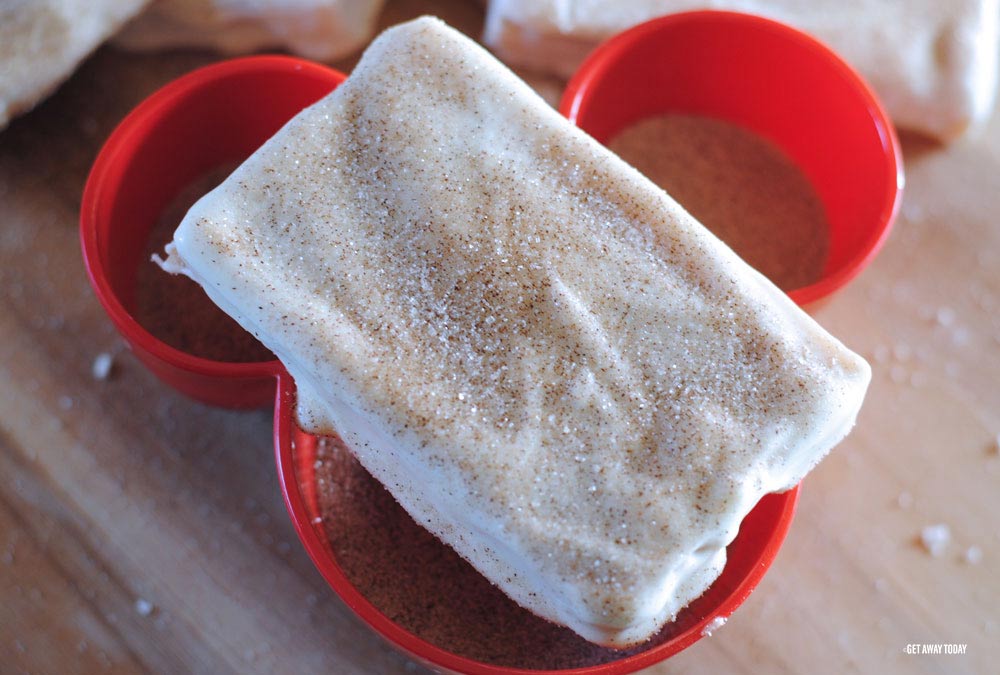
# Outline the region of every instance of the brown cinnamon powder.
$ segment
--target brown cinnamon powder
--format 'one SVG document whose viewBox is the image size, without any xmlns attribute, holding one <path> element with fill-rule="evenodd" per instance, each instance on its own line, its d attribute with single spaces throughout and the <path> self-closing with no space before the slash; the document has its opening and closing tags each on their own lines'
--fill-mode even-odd
<svg viewBox="0 0 1000 675">
<path fill-rule="evenodd" d="M 817 281 L 821 277 L 828 252 L 829 227 L 822 203 L 806 176 L 776 144 L 735 124 L 702 116 L 668 114 L 646 119 L 625 129 L 611 140 L 609 148 L 665 190 L 698 220 L 726 243 L 747 262 L 785 291 L 801 288 Z"/>
<path fill-rule="evenodd" d="M 684 614 L 644 645 L 621 651 L 600 647 L 521 608 L 448 547 L 411 519 L 393 497 L 361 466 L 337 437 L 319 439 L 315 464 L 319 503 L 325 531 L 336 559 L 351 583 L 376 607 L 399 625 L 434 645 L 464 657 L 496 665 L 533 669 L 562 669 L 597 665 L 643 651 L 669 639 L 678 625 L 685 625 Z"/>
<path fill-rule="evenodd" d="M 133 315 L 138 322 L 158 339 L 171 346 L 192 355 L 225 362 L 250 362 L 269 361 L 275 358 L 271 352 L 213 303 L 198 284 L 185 276 L 165 273 L 151 259 L 153 254 L 162 255 L 166 244 L 171 241 L 175 230 L 191 205 L 225 179 L 236 166 L 226 165 L 210 172 L 184 189 L 164 210 L 150 232 L 136 278 L 136 293 Z"/>
</svg>

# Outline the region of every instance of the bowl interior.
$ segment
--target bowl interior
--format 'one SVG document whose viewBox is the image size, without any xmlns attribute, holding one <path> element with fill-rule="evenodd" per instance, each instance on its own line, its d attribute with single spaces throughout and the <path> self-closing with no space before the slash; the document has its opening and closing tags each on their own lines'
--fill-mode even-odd
<svg viewBox="0 0 1000 675">
<path fill-rule="evenodd" d="M 330 92 L 345 76 L 327 68 L 289 57 L 261 56 L 227 61 L 201 68 L 161 88 L 127 116 L 106 142 L 89 176 L 81 212 L 81 236 L 87 267 L 99 298 L 134 351 L 157 375 L 186 394 L 217 405 L 240 407 L 264 404 L 273 397 L 273 367 L 258 367 L 274 359 L 265 349 L 249 347 L 245 359 L 233 354 L 232 346 L 257 344 L 236 324 L 222 314 L 194 284 L 154 271 L 149 260 L 151 238 L 163 238 L 176 224 L 163 222 L 163 212 L 177 211 L 177 199 L 187 199 L 185 206 L 213 186 L 204 179 L 214 173 L 216 182 L 246 158 L 300 110 Z M 204 335 L 205 348 L 197 350 L 165 342 L 146 309 L 161 298 L 163 307 L 161 325 L 185 320 L 172 306 L 185 304 L 174 296 L 182 283 L 194 290 L 188 300 L 204 312 L 206 325 L 218 327 L 218 333 Z M 163 286 L 150 290 L 143 278 L 161 279 Z"/>
<path fill-rule="evenodd" d="M 725 12 L 695 12 L 664 17 L 628 30 L 596 48 L 571 82 L 562 101 L 561 112 L 604 144 L 618 132 L 645 118 L 666 113 L 700 114 L 738 124 L 778 144 L 809 178 L 824 205 L 830 225 L 829 255 L 821 280 L 789 294 L 800 303 L 812 302 L 834 291 L 855 276 L 871 258 L 887 234 L 897 207 L 902 178 L 898 146 L 893 128 L 869 88 L 858 75 L 828 48 L 806 35 L 780 23 L 748 15 Z"/>
</svg>

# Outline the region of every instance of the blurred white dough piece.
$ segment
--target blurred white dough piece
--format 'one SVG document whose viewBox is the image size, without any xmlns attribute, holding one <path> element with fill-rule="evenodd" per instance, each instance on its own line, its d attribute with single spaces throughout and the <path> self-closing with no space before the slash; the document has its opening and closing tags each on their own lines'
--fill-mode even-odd
<svg viewBox="0 0 1000 675">
<path fill-rule="evenodd" d="M 833 48 L 871 83 L 897 125 L 947 141 L 988 120 L 996 100 L 1000 21 L 999 0 L 610 0 L 490 0 L 484 40 L 505 62 L 568 77 L 600 41 L 632 26 L 658 16 L 687 10 L 708 9 L 740 11 L 765 16 L 791 25 L 812 34 Z"/>
<path fill-rule="evenodd" d="M 149 0 L 0 0 L 0 129 L 6 126 L 11 118 L 30 109 L 63 82 L 89 54 L 142 8 Z"/>
<path fill-rule="evenodd" d="M 321 61 L 332 61 L 356 51 L 372 37 L 384 0 L 155 0 L 145 12 L 128 24 L 114 40 L 116 46 L 135 51 L 151 51 L 182 47 L 212 48 L 228 54 L 238 54 L 272 48 L 285 48 L 304 57 Z"/>
<path fill-rule="evenodd" d="M 653 184 L 560 115 L 481 47 L 437 20 L 422 19 L 388 30 L 372 43 L 345 84 L 297 116 L 185 216 L 169 248 L 171 263 L 200 283 L 213 300 L 277 354 L 297 382 L 299 421 L 312 433 L 339 433 L 349 449 L 416 520 L 452 547 L 519 604 L 596 642 L 619 647 L 642 642 L 717 579 L 742 520 L 765 493 L 790 489 L 851 429 L 870 378 L 870 368 Z"/>
</svg>

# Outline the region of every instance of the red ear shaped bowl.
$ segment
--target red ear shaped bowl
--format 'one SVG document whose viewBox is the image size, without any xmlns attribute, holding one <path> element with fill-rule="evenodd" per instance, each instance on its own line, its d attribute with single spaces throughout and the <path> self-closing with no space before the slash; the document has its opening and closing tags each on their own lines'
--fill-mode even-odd
<svg viewBox="0 0 1000 675">
<path fill-rule="evenodd" d="M 621 130 L 645 118 L 668 112 L 701 115 L 736 123 L 778 144 L 803 171 L 816 189 L 824 205 L 830 225 L 829 258 L 820 280 L 788 294 L 802 306 L 828 297 L 855 277 L 870 263 L 886 239 L 899 207 L 904 182 L 901 155 L 894 128 L 879 102 L 863 79 L 834 52 L 813 38 L 786 25 L 756 16 L 727 12 L 705 11 L 670 15 L 641 24 L 606 41 L 591 54 L 572 79 L 559 105 L 562 113 L 601 142 L 607 142 Z"/>
<path fill-rule="evenodd" d="M 323 66 L 283 56 L 262 56 L 232 60 L 201 68 L 163 87 L 143 102 L 120 123 L 97 156 L 85 186 L 81 208 L 81 243 L 85 265 L 98 298 L 136 356 L 165 383 L 198 400 L 226 407 L 260 407 L 274 397 L 274 378 L 281 366 L 277 361 L 250 363 L 216 361 L 191 355 L 159 340 L 135 318 L 136 283 L 139 266 L 153 263 L 143 258 L 147 240 L 159 215 L 181 191 L 214 168 L 244 160 L 294 115 L 335 88 L 346 76 Z"/>
</svg>

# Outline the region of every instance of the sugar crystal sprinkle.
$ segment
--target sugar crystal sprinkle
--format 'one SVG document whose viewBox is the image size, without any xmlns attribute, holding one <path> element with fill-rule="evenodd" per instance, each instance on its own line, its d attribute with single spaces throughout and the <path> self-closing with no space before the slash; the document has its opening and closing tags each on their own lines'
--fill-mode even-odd
<svg viewBox="0 0 1000 675">
<path fill-rule="evenodd" d="M 716 631 L 726 624 L 727 620 L 727 617 L 717 616 L 707 623 L 703 628 L 701 632 L 702 636 L 711 636 Z"/>
<path fill-rule="evenodd" d="M 947 549 L 951 539 L 951 531 L 947 524 L 936 524 L 924 527 L 921 531 L 920 536 L 921 543 L 926 551 L 935 557 L 939 557 L 943 555 Z"/>
<path fill-rule="evenodd" d="M 99 381 L 103 381 L 108 379 L 112 371 L 114 360 L 112 354 L 106 352 L 102 352 L 96 356 L 93 362 L 91 371 L 94 379 Z"/>
</svg>

